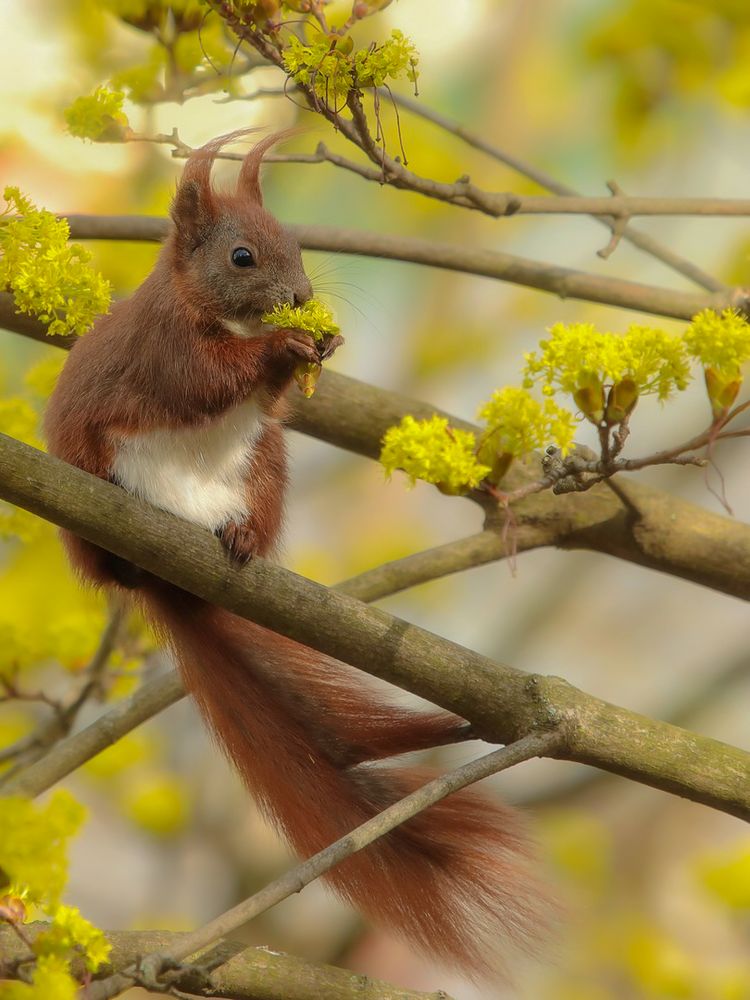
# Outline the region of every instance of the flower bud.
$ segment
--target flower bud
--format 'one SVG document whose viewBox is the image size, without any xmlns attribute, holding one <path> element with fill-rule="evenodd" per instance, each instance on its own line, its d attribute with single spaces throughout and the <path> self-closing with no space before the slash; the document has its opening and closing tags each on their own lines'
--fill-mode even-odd
<svg viewBox="0 0 750 1000">
<path fill-rule="evenodd" d="M 719 419 L 724 417 L 738 395 L 743 379 L 739 372 L 730 375 L 713 368 L 706 368 L 704 373 L 706 386 L 714 418 Z"/>
<path fill-rule="evenodd" d="M 603 421 L 605 405 L 604 390 L 598 375 L 594 373 L 588 373 L 579 380 L 579 386 L 573 394 L 574 401 L 587 419 L 597 426 Z"/>
<path fill-rule="evenodd" d="M 435 485 L 438 490 L 445 495 L 452 496 L 458 496 L 465 495 L 469 492 L 470 487 L 466 485 L 455 485 L 445 482 L 438 482 Z"/>
<path fill-rule="evenodd" d="M 609 426 L 620 423 L 632 412 L 639 398 L 639 388 L 633 379 L 626 377 L 613 385 L 608 394 L 604 419 Z"/>
</svg>

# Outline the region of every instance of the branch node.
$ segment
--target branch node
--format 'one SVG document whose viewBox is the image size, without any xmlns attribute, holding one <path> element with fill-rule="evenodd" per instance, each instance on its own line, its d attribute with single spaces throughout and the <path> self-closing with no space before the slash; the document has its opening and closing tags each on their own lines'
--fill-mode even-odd
<svg viewBox="0 0 750 1000">
<path fill-rule="evenodd" d="M 608 243 L 605 247 L 596 252 L 602 259 L 608 259 L 617 247 L 631 219 L 631 215 L 626 211 L 619 213 L 613 213 L 612 234 Z M 615 180 L 608 180 L 607 186 L 611 193 L 612 197 L 625 197 L 624 193 L 618 184 Z"/>
</svg>

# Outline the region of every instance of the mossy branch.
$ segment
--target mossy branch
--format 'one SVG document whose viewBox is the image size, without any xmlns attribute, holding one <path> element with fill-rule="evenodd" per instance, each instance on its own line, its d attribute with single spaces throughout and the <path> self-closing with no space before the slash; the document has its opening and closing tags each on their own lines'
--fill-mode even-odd
<svg viewBox="0 0 750 1000">
<path fill-rule="evenodd" d="M 259 558 L 241 569 L 231 564 L 215 536 L 141 501 L 117 487 L 6 436 L 0 434 L 0 496 L 107 549 L 209 601 L 430 700 L 470 721 L 478 736 L 490 742 L 511 743 L 531 733 L 557 729 L 561 734 L 561 748 L 553 756 L 584 762 L 750 820 L 750 754 L 726 744 L 639 715 L 585 694 L 560 678 L 529 675 L 490 659 Z"/>
<path fill-rule="evenodd" d="M 227 960 L 211 975 L 214 987 L 211 991 L 192 988 L 189 995 L 232 998 L 236 1000 L 370 1000 L 451 1000 L 445 993 L 425 994 L 355 974 L 348 970 L 315 963 L 260 947 L 250 948 L 238 943 L 228 942 L 222 946 Z M 177 949 L 187 934 L 155 930 L 143 931 L 110 931 L 105 935 L 112 946 L 110 961 L 97 973 L 97 979 L 113 975 L 133 965 L 142 955 L 154 952 L 167 953 Z M 28 955 L 25 946 L 9 926 L 0 926 L 0 979 L 15 979 L 17 962 Z M 41 923 L 25 925 L 24 931 L 32 941 L 46 926 Z M 74 966 L 74 973 L 82 977 L 85 972 L 82 961 L 79 967 Z"/>
</svg>

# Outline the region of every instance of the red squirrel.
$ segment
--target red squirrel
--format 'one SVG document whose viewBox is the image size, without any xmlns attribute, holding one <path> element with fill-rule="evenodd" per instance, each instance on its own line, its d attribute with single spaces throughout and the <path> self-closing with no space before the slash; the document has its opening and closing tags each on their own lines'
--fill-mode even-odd
<svg viewBox="0 0 750 1000">
<path fill-rule="evenodd" d="M 321 361 L 335 350 L 342 338 L 327 338 L 320 347 L 301 330 L 268 330 L 260 317 L 278 303 L 301 304 L 313 295 L 295 238 L 263 207 L 259 176 L 262 157 L 279 136 L 262 139 L 244 156 L 235 190 L 220 193 L 211 184 L 211 167 L 220 147 L 245 131 L 214 139 L 189 157 L 171 207 L 172 226 L 153 270 L 129 299 L 117 302 L 72 349 L 47 409 L 45 425 L 51 453 L 219 536 L 231 560 L 274 555 L 279 536 L 287 477 L 283 432 L 284 394 L 300 361 Z M 471 738 L 469 725 L 449 712 L 417 712 L 392 705 L 360 672 L 179 590 L 66 531 L 62 535 L 73 566 L 91 584 L 131 591 L 172 650 L 184 679 L 217 739 L 264 810 L 300 855 L 309 857 L 424 782 L 427 772 L 378 763 L 399 754 Z M 545 909 L 523 825 L 514 811 L 470 789 L 448 797 L 335 868 L 328 877 L 334 888 L 354 905 L 433 956 L 482 976 L 492 964 L 498 938 L 524 943 L 535 938 Z"/>
</svg>

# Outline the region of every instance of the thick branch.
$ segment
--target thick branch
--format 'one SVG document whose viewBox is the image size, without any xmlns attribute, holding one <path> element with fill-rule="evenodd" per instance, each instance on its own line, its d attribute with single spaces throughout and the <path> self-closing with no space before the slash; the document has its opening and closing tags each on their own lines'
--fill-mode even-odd
<svg viewBox="0 0 750 1000">
<path fill-rule="evenodd" d="M 528 675 L 479 655 L 417 627 L 260 559 L 241 569 L 230 564 L 218 538 L 146 504 L 121 489 L 0 434 L 0 497 L 39 515 L 209 601 L 411 691 L 471 721 L 478 735 L 491 742 L 510 743 L 531 733 L 561 728 L 565 746 L 555 755 L 588 763 L 750 819 L 750 755 L 736 748 L 646 718 L 586 695 L 559 678 Z"/>
<path fill-rule="evenodd" d="M 552 293 L 563 299 L 573 298 L 680 319 L 688 320 L 705 308 L 722 309 L 728 306 L 744 307 L 746 293 L 743 288 L 708 294 L 684 292 L 578 271 L 501 252 L 418 239 L 324 226 L 289 226 L 305 249 L 386 258 L 479 275 Z M 146 216 L 93 216 L 67 215 L 72 236 L 77 239 L 119 239 L 157 241 L 167 233 L 167 220 Z"/>
<path fill-rule="evenodd" d="M 232 998 L 239 1000 L 357 1000 L 451 1000 L 446 994 L 428 994 L 400 988 L 381 981 L 357 975 L 348 970 L 314 963 L 263 948 L 247 948 L 240 944 L 228 943 L 226 947 L 227 961 L 213 973 L 214 991 L 205 993 L 191 990 L 191 995 Z M 144 954 L 155 952 L 165 953 L 178 949 L 185 934 L 153 930 L 149 931 L 112 931 L 106 934 L 112 948 L 109 963 L 98 973 L 99 977 L 112 975 L 129 967 Z M 0 926 L 0 979 L 13 979 L 16 974 L 16 962 L 26 956 L 24 946 L 8 926 Z M 34 923 L 23 928 L 32 940 L 46 928 L 44 923 Z M 82 978 L 85 972 L 82 961 L 74 964 L 74 973 Z"/>
<path fill-rule="evenodd" d="M 598 551 L 745 599 L 750 599 L 750 527 L 735 520 L 712 513 L 676 497 L 635 482 L 626 483 L 630 502 L 626 505 L 606 486 L 595 487 L 586 494 L 559 496 L 538 493 L 514 505 L 520 548 L 528 531 L 533 534 L 534 544 Z M 290 421 L 292 428 L 366 457 L 377 458 L 384 432 L 409 412 L 418 418 L 441 412 L 454 426 L 477 432 L 477 427 L 426 403 L 332 372 L 324 372 L 313 398 L 299 401 Z M 11 297 L 0 292 L 0 326 L 64 348 L 71 345 L 69 339 L 47 337 L 42 323 L 15 314 Z M 520 466 L 511 471 L 508 489 L 520 487 L 539 475 Z M 492 526 L 502 532 L 502 522 Z"/>
</svg>

